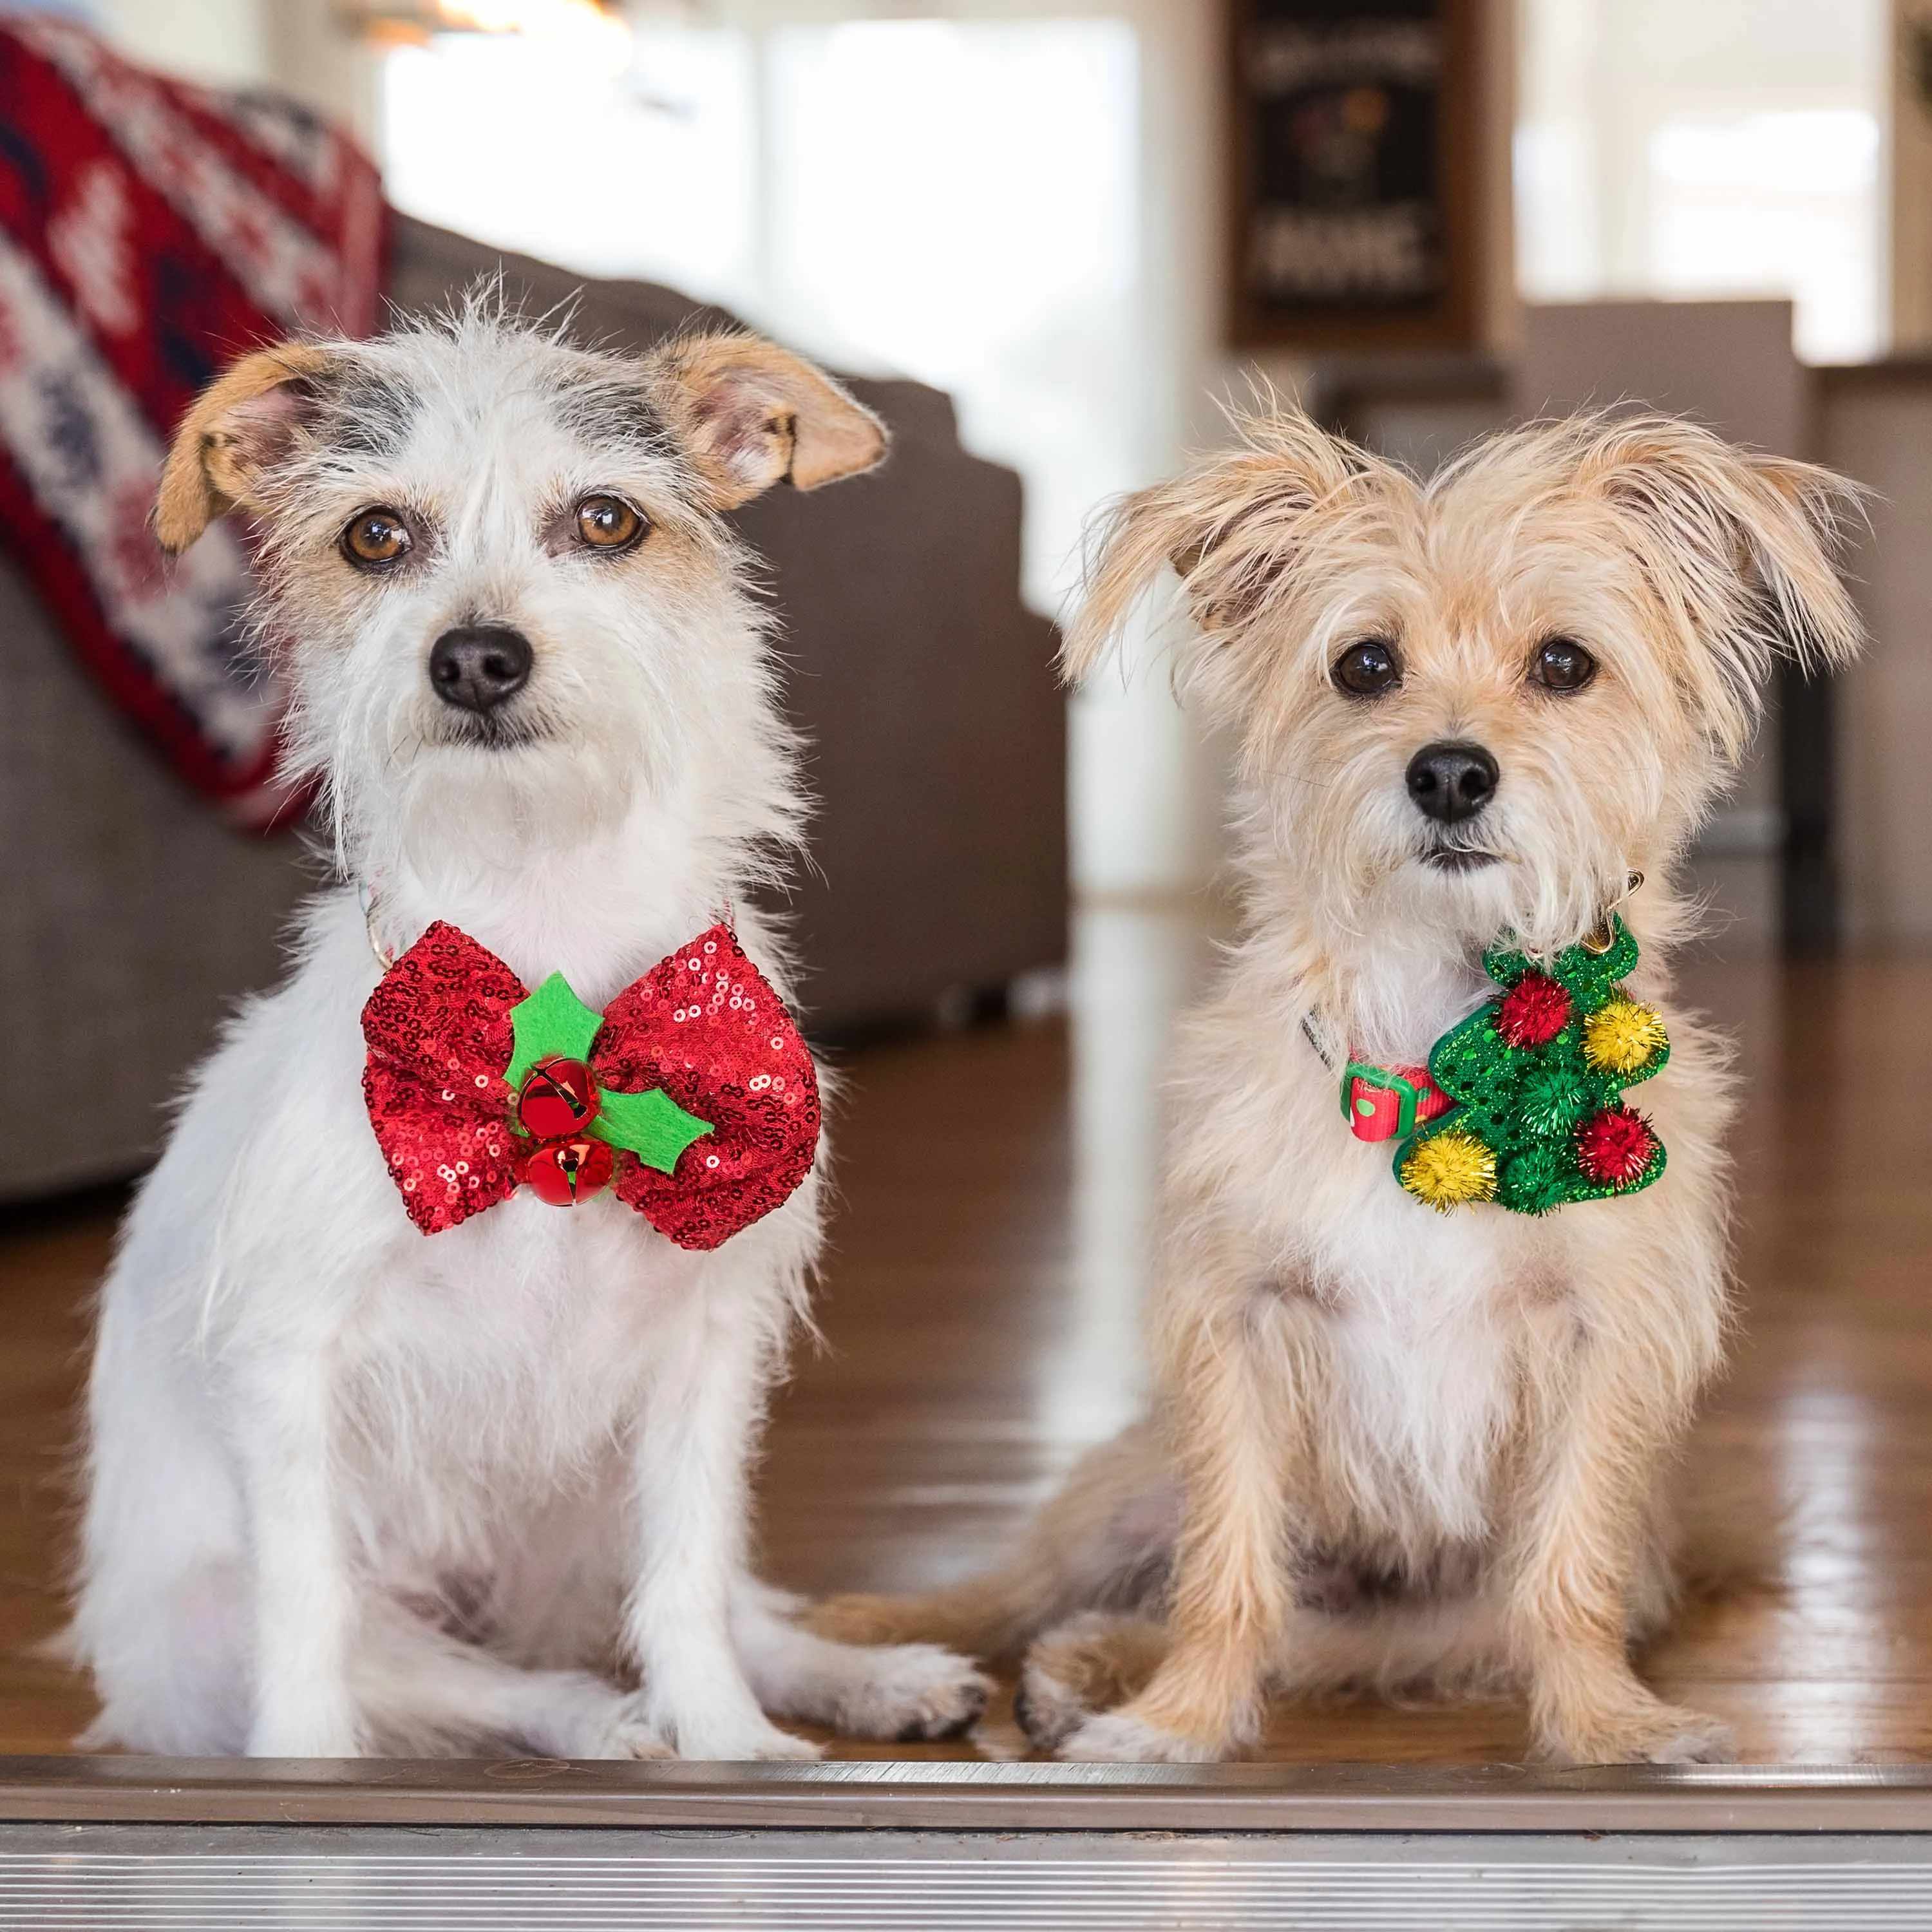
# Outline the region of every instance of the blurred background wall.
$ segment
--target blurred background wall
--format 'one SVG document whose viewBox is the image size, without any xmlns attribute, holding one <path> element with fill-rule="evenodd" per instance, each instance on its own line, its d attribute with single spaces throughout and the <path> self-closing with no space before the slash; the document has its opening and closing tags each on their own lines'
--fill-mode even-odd
<svg viewBox="0 0 1932 1932">
<path fill-rule="evenodd" d="M 1025 480 L 1024 592 L 1039 610 L 1059 610 L 1076 580 L 1081 524 L 1095 504 L 1226 434 L 1217 405 L 1262 380 L 1292 390 L 1366 438 L 1422 464 L 1515 410 L 1644 394 L 1725 422 L 1725 401 L 1694 368 L 1590 364 L 1600 334 L 1561 322 L 1564 305 L 1652 301 L 1789 303 L 1789 340 L 1774 354 L 1761 320 L 1707 329 L 1710 382 L 1776 402 L 1727 426 L 1747 436 L 1779 420 L 1804 452 L 1843 464 L 1885 494 L 1858 566 L 1882 649 L 1844 684 L 1822 726 L 1796 698 L 1792 740 L 1826 732 L 1838 922 L 1848 936 L 1879 943 L 1932 937 L 1932 860 L 1917 827 L 1932 804 L 1932 771 L 1917 750 L 1932 720 L 1931 578 L 1911 531 L 1932 504 L 1932 381 L 1916 358 L 1932 343 L 1932 0 L 1474 0 L 1480 297 L 1470 340 L 1452 350 L 1372 358 L 1233 350 L 1224 346 L 1223 167 L 1228 56 L 1222 8 L 1205 0 L 650 0 L 606 10 L 578 0 L 487 0 L 440 10 L 521 34 L 416 32 L 436 8 L 314 0 L 70 0 L 142 58 L 214 80 L 272 83 L 354 124 L 382 160 L 392 199 L 408 213 L 596 275 L 647 278 L 724 305 L 850 370 L 916 376 L 952 394 L 968 447 L 1017 467 Z M 1199 891 L 1216 866 L 1220 763 L 1171 703 L 1154 620 L 1137 662 L 1075 701 L 1070 729 L 1072 878 L 1090 901 Z M 1771 944 L 1779 930 L 1778 866 L 1792 829 L 1790 757 L 1774 735 L 1705 856 L 1737 944 Z"/>
<path fill-rule="evenodd" d="M 352 122 L 382 158 L 396 204 L 427 219 L 597 275 L 647 277 L 720 304 L 851 371 L 916 375 L 952 394 L 969 447 L 1018 466 L 1027 482 L 1025 586 L 1036 608 L 1056 610 L 1072 583 L 1082 518 L 1100 499 L 1165 472 L 1184 448 L 1216 434 L 1220 388 L 1216 110 L 1222 34 L 1215 8 L 1178 0 L 948 0 L 917 8 L 819 0 L 747 0 L 635 7 L 621 28 L 568 2 L 523 8 L 533 30 L 525 36 L 350 37 L 334 0 L 104 0 L 96 17 L 142 58 L 212 79 L 268 82 Z M 1218 769 L 1168 699 L 1157 667 L 1146 664 L 1084 695 L 1072 712 L 1073 866 L 1089 891 L 1132 895 L 1199 886 L 1217 855 Z M 610 182 L 626 184 L 622 212 L 607 196 Z"/>
</svg>

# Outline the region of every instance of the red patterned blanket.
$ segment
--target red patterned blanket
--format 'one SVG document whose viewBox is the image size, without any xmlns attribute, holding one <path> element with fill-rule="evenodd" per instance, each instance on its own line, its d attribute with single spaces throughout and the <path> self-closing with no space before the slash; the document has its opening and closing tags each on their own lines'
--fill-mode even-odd
<svg viewBox="0 0 1932 1932">
<path fill-rule="evenodd" d="M 190 782 L 247 823 L 269 823 L 291 802 L 276 772 L 281 700 L 272 669 L 256 662 L 242 641 L 250 580 L 244 537 L 219 526 L 177 564 L 161 556 L 148 525 L 167 437 L 190 398 L 238 351 L 307 328 L 366 333 L 376 320 L 386 216 L 376 170 L 352 144 L 290 101 L 266 95 L 222 94 L 166 80 L 123 62 L 86 30 L 56 19 L 10 15 L 0 20 L 0 534 L 100 684 Z"/>
</svg>

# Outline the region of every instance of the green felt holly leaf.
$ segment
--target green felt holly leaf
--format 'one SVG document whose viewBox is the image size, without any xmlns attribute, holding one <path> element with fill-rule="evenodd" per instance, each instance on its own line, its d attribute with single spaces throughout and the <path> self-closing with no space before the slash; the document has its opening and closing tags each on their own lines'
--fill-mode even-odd
<svg viewBox="0 0 1932 1932">
<path fill-rule="evenodd" d="M 674 1172 L 682 1154 L 696 1140 L 714 1131 L 712 1125 L 684 1110 L 660 1088 L 633 1094 L 599 1088 L 600 1112 L 588 1130 L 591 1135 L 632 1152 L 645 1164 L 668 1174 Z"/>
<path fill-rule="evenodd" d="M 541 1061 L 554 1058 L 589 1062 L 593 1043 L 603 1024 L 603 1016 L 584 1006 L 561 973 L 554 973 L 509 1012 L 513 1030 L 513 1052 L 503 1076 L 513 1092 L 520 1092 L 531 1069 Z"/>
</svg>

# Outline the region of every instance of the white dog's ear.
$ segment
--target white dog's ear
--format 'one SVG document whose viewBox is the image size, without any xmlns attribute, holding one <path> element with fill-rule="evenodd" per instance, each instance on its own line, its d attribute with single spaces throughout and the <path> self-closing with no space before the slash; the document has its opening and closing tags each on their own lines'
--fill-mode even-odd
<svg viewBox="0 0 1932 1932">
<path fill-rule="evenodd" d="M 1246 621 L 1291 578 L 1314 518 L 1357 498 L 1378 471 L 1373 458 L 1294 410 L 1237 421 L 1242 442 L 1234 448 L 1201 459 L 1177 477 L 1122 497 L 1089 527 L 1084 601 L 1062 646 L 1062 669 L 1069 682 L 1079 682 L 1103 662 L 1133 608 L 1168 568 L 1183 578 L 1191 611 L 1208 644 Z"/>
<path fill-rule="evenodd" d="M 1730 755 L 1741 754 L 1756 718 L 1761 690 L 1778 656 L 1788 656 L 1808 668 L 1832 669 L 1852 659 L 1864 644 L 1864 626 L 1836 566 L 1847 524 L 1861 514 L 1864 492 L 1852 482 L 1816 466 L 1738 450 L 1698 425 L 1664 417 L 1602 421 L 1585 452 L 1580 475 L 1619 512 L 1651 584 L 1679 632 L 1695 641 L 1690 662 L 1678 666 L 1714 740 Z"/>
<path fill-rule="evenodd" d="M 711 508 L 734 508 L 782 480 L 807 490 L 875 467 L 887 452 L 887 436 L 878 419 L 822 371 L 795 354 L 754 335 L 727 333 L 676 340 L 656 352 L 650 360 L 654 386 L 706 489 Z"/>
<path fill-rule="evenodd" d="M 256 482 L 290 446 L 312 384 L 332 367 L 334 353 L 322 344 L 287 342 L 242 356 L 215 380 L 191 405 L 178 427 L 161 477 L 153 519 L 155 535 L 164 548 L 176 555 L 188 548 L 212 522 L 236 507 L 253 505 Z"/>
</svg>

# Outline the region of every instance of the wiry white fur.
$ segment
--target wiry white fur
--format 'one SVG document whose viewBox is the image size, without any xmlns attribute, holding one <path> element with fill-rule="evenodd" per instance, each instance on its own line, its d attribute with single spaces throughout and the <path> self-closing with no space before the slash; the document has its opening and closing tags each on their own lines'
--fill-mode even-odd
<svg viewBox="0 0 1932 1932">
<path fill-rule="evenodd" d="M 961 1660 L 926 1647 L 859 1652 L 802 1634 L 746 1570 L 747 1464 L 820 1241 L 820 1173 L 776 1212 L 708 1254 L 680 1250 L 609 1195 L 565 1211 L 520 1194 L 456 1228 L 426 1238 L 407 1221 L 364 1112 L 359 1012 L 379 976 L 354 886 L 372 888 L 381 938 L 399 950 L 436 918 L 460 926 L 533 985 L 556 970 L 595 1007 L 727 910 L 750 952 L 783 984 L 770 935 L 741 895 L 800 835 L 794 746 L 774 704 L 762 616 L 744 594 L 737 550 L 707 506 L 668 368 L 587 354 L 478 302 L 448 320 L 329 351 L 326 374 L 237 414 L 262 451 L 250 501 L 266 530 L 260 632 L 293 680 L 295 755 L 325 785 L 344 880 L 307 909 L 289 982 L 245 1006 L 194 1081 L 164 1158 L 138 1195 L 104 1292 L 89 1406 L 88 1493 L 76 1633 L 104 1700 L 94 1739 L 159 1753 L 321 1756 L 483 1746 L 583 1756 L 795 1756 L 814 1749 L 772 1725 L 766 1711 L 890 1735 L 955 1729 L 979 1708 L 980 1682 Z M 429 686 L 426 653 L 445 628 L 479 620 L 522 628 L 536 658 L 502 742 L 482 742 Z M 649 512 L 655 527 L 634 557 L 592 556 L 545 538 L 578 497 L 616 490 Z M 378 581 L 358 575 L 335 550 L 350 517 L 375 503 L 407 509 L 422 532 L 410 568 Z"/>
</svg>

